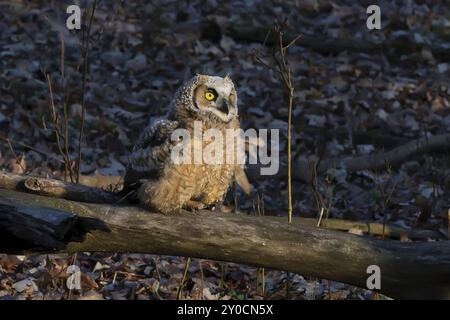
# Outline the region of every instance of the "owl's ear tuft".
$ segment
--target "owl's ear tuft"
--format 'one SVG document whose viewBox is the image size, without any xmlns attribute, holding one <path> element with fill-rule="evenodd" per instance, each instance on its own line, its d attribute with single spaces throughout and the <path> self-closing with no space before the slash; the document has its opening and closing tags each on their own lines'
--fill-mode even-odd
<svg viewBox="0 0 450 320">
<path fill-rule="evenodd" d="M 206 75 L 201 74 L 197 73 L 195 77 L 198 82 L 201 83 L 205 81 L 207 77 Z"/>
</svg>

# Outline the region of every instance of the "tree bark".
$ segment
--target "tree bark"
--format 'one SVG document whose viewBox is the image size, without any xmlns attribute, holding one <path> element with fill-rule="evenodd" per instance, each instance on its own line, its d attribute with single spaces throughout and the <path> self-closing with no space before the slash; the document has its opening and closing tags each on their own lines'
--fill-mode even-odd
<svg viewBox="0 0 450 320">
<path fill-rule="evenodd" d="M 318 163 L 316 170 L 318 175 L 325 173 L 328 169 L 344 169 L 350 172 L 354 172 L 362 170 L 386 169 L 387 165 L 392 166 L 396 166 L 418 155 L 425 154 L 433 151 L 446 150 L 450 147 L 450 133 L 421 138 L 408 142 L 389 151 L 363 156 L 349 156 L 332 159 L 326 159 Z M 316 163 L 312 161 L 307 161 L 303 159 L 298 159 L 294 162 L 293 169 L 293 178 L 305 182 L 310 182 L 314 175 L 314 167 Z M 250 165 L 246 170 L 251 178 L 256 179 L 268 178 L 260 175 L 260 165 Z M 287 167 L 282 165 L 276 177 L 283 178 L 287 178 Z"/>
<path fill-rule="evenodd" d="M 450 298 L 450 242 L 410 242 L 386 241 L 323 229 L 304 226 L 296 223 L 288 224 L 285 218 L 244 216 L 217 212 L 181 213 L 175 216 L 155 214 L 136 207 L 129 207 L 82 203 L 7 190 L 0 190 L 0 251 L 13 252 L 86 251 L 109 252 L 136 252 L 184 256 L 233 262 L 288 271 L 342 282 L 366 288 L 367 266 L 378 265 L 381 269 L 381 292 L 394 298 Z"/>
<path fill-rule="evenodd" d="M 0 189 L 5 189 L 17 191 L 24 191 L 30 193 L 69 200 L 90 203 L 116 204 L 122 204 L 126 203 L 126 199 L 121 199 L 119 194 L 92 187 L 58 180 L 27 176 L 18 175 L 2 172 L 0 172 Z M 443 235 L 439 231 L 414 228 L 416 229 L 408 229 L 392 225 L 370 222 L 360 222 L 341 219 L 335 219 L 331 218 L 323 221 L 322 226 L 328 229 L 380 236 L 397 239 L 404 238 L 416 240 L 442 239 Z M 294 222 L 299 224 L 313 227 L 317 225 L 317 219 L 313 218 L 298 217 Z M 99 176 L 93 176 L 93 181 Z M 118 177 L 115 177 L 113 181 L 117 181 Z M 90 177 L 84 176 L 88 179 Z"/>
<path fill-rule="evenodd" d="M 10 174 L 4 172 L 0 172 L 0 188 L 12 190 L 23 191 L 47 196 L 67 199 L 77 201 L 95 203 L 115 203 L 121 199 L 113 193 L 97 188 L 74 183 L 64 182 L 59 180 L 28 176 Z"/>
</svg>

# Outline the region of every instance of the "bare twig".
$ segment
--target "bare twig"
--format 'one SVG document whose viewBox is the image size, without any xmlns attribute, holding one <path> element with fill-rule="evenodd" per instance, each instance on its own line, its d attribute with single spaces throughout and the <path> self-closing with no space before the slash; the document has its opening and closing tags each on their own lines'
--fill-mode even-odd
<svg viewBox="0 0 450 320">
<path fill-rule="evenodd" d="M 12 154 L 15 159 L 16 162 L 20 167 L 23 173 L 27 172 L 26 171 L 22 164 L 21 160 L 20 160 L 16 154 L 12 145 L 11 144 L 10 140 L 7 137 L 6 141 L 10 150 Z"/>
<path fill-rule="evenodd" d="M 320 211 L 320 213 L 319 218 L 317 223 L 317 227 L 321 227 L 321 224 L 325 208 L 323 206 Z"/>
<path fill-rule="evenodd" d="M 397 185 L 397 181 L 394 181 L 394 184 L 390 190 L 391 191 L 387 191 L 386 189 L 389 183 L 392 179 L 392 174 L 391 167 L 387 161 L 386 162 L 386 167 L 388 174 L 389 177 L 387 182 L 386 183 L 382 183 L 377 176 L 376 180 L 376 184 L 379 192 L 383 199 L 382 205 L 383 211 L 383 228 L 382 237 L 385 238 L 385 233 L 387 221 L 388 209 L 389 203 Z"/>
<path fill-rule="evenodd" d="M 60 33 L 61 51 L 61 78 L 63 91 L 65 92 L 64 96 L 63 107 L 64 129 L 64 152 L 66 161 L 65 162 L 64 180 L 67 181 L 67 175 L 69 174 L 71 182 L 74 182 L 74 175 L 69 153 L 69 136 L 68 109 L 67 111 L 69 94 L 68 93 L 68 87 L 66 82 L 65 73 L 65 45 L 63 33 Z"/>
<path fill-rule="evenodd" d="M 8 143 L 8 142 L 14 144 L 41 154 L 44 155 L 49 158 L 52 158 L 59 162 L 64 163 L 64 161 L 59 158 L 55 155 L 48 153 L 36 148 L 15 140 L 8 138 L 0 136 L 0 140 L 2 140 Z"/>
<path fill-rule="evenodd" d="M 88 60 L 90 39 L 90 35 L 92 24 L 93 19 L 95 12 L 97 4 L 97 0 L 94 0 L 88 25 L 85 35 L 84 28 L 83 29 L 83 41 L 84 45 L 83 50 L 83 67 L 82 88 L 82 92 L 81 119 L 79 131 L 78 161 L 77 163 L 76 182 L 79 183 L 80 169 L 82 158 L 82 146 L 84 130 L 85 115 L 86 95 L 87 80 L 88 66 Z"/>
<path fill-rule="evenodd" d="M 198 260 L 200 274 L 201 276 L 201 300 L 205 299 L 204 298 L 204 287 L 205 289 L 204 278 L 203 266 L 202 264 L 203 260 L 201 259 Z"/>
<path fill-rule="evenodd" d="M 183 289 L 186 284 L 188 274 L 190 266 L 191 260 L 190 256 L 186 258 L 186 263 L 184 272 L 180 284 L 178 288 L 177 295 L 177 300 L 180 300 L 181 298 L 181 294 Z"/>
<path fill-rule="evenodd" d="M 272 57 L 274 61 L 274 65 L 271 65 L 265 61 L 257 54 L 255 54 L 255 60 L 265 67 L 279 74 L 287 94 L 288 114 L 288 169 L 287 167 L 288 173 L 288 220 L 290 224 L 292 220 L 292 153 L 292 131 L 291 133 L 292 125 L 292 112 L 294 92 L 294 87 L 292 79 L 292 70 L 287 61 L 286 56 L 288 48 L 294 44 L 302 36 L 299 35 L 290 41 L 287 45 L 283 45 L 283 34 L 282 27 L 276 23 L 266 36 L 265 39 L 269 38 L 271 32 L 275 33 L 275 38 L 277 38 L 276 46 L 274 47 Z"/>
<path fill-rule="evenodd" d="M 68 150 L 69 149 L 63 150 L 63 146 L 61 142 L 62 130 L 62 126 L 60 122 L 59 117 L 55 104 L 54 97 L 50 75 L 47 73 L 45 74 L 47 81 L 49 90 L 50 100 L 50 108 L 54 130 L 57 142 L 57 145 L 59 152 L 62 156 L 64 160 L 65 170 L 65 181 L 67 176 L 67 173 L 70 169 L 70 160 Z M 67 128 L 67 117 L 65 113 L 65 130 L 69 130 Z M 64 145 L 67 145 L 68 133 L 64 138 Z"/>
<path fill-rule="evenodd" d="M 259 291 L 259 287 L 260 279 L 261 277 L 261 294 L 264 298 L 265 292 L 265 268 L 257 268 L 256 277 L 256 290 L 257 294 Z M 265 216 L 264 207 L 264 201 L 263 194 L 259 192 L 257 195 L 257 213 L 255 210 L 255 215 L 260 216 Z"/>
<path fill-rule="evenodd" d="M 282 27 L 276 23 L 271 31 L 275 33 L 275 36 L 278 40 L 274 47 L 272 57 L 275 62 L 275 66 L 270 65 L 264 61 L 257 55 L 255 57 L 257 62 L 258 62 L 267 68 L 278 73 L 282 81 L 284 87 L 287 93 L 288 115 L 288 144 L 287 148 L 288 166 L 287 170 L 288 202 L 288 222 L 292 224 L 292 216 L 293 212 L 292 203 L 292 131 L 291 133 L 292 125 L 292 108 L 293 104 L 294 88 L 292 80 L 292 71 L 287 62 L 286 57 L 287 49 L 297 41 L 300 35 L 293 39 L 287 46 L 283 46 L 283 34 Z M 287 271 L 286 297 L 289 298 L 289 289 L 290 275 Z M 266 36 L 267 40 L 270 35 L 270 31 Z"/>
</svg>

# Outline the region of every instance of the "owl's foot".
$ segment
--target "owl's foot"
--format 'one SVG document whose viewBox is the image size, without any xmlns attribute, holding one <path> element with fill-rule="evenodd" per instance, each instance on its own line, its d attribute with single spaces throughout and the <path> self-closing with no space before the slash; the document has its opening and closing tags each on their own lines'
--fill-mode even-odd
<svg viewBox="0 0 450 320">
<path fill-rule="evenodd" d="M 193 200 L 189 200 L 185 203 L 184 208 L 190 211 L 196 211 L 201 210 L 205 208 L 205 205 L 201 202 Z"/>
<path fill-rule="evenodd" d="M 209 207 L 213 211 L 219 211 L 225 213 L 232 213 L 236 210 L 235 209 L 234 205 L 226 205 L 223 203 L 217 203 Z"/>
</svg>

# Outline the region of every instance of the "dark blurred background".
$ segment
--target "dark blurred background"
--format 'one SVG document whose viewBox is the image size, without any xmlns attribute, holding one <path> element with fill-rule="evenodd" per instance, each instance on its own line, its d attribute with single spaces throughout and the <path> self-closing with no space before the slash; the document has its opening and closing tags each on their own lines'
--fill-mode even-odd
<svg viewBox="0 0 450 320">
<path fill-rule="evenodd" d="M 93 20 L 86 94 L 86 122 L 82 174 L 122 175 L 132 144 L 150 116 L 165 113 L 178 85 L 196 73 L 225 76 L 228 72 L 237 86 L 241 119 L 245 128 L 281 128 L 282 160 L 286 164 L 287 101 L 285 92 L 277 74 L 255 62 L 255 55 L 270 56 L 273 44 L 270 38 L 264 43 L 267 32 L 275 22 L 282 24 L 286 40 L 303 34 L 287 54 L 294 75 L 293 148 L 295 158 L 318 160 L 333 157 L 364 155 L 392 148 L 426 135 L 448 133 L 450 124 L 449 81 L 450 7 L 446 1 L 378 1 L 381 11 L 381 30 L 368 30 L 366 25 L 368 1 L 208 1 L 100 1 Z M 65 29 L 66 6 L 78 2 L 84 12 L 94 1 L 0 1 L 0 135 L 11 140 L 28 173 L 61 176 L 62 165 L 52 126 L 46 72 L 51 77 L 57 110 L 61 111 L 62 102 L 67 101 L 69 116 L 70 155 L 75 159 L 82 97 L 82 56 L 80 48 L 82 33 Z M 448 153 L 440 152 L 411 159 L 393 170 L 364 171 L 355 173 L 340 169 L 330 177 L 320 176 L 318 190 L 331 201 L 331 216 L 336 217 L 376 220 L 387 214 L 391 220 L 413 225 L 423 210 L 418 200 L 425 198 L 430 210 L 429 217 L 439 224 L 446 215 L 450 182 Z M 284 178 L 268 177 L 253 183 L 265 199 L 267 212 L 278 213 L 286 210 L 286 184 Z M 294 214 L 317 216 L 318 208 L 309 184 L 296 181 L 294 185 Z M 8 143 L 1 143 L 1 166 L 20 173 L 23 169 L 10 161 L 13 157 Z M 383 209 L 379 185 L 389 189 L 395 185 L 389 210 Z M 64 62 L 65 84 L 61 75 L 61 38 L 65 48 Z M 242 197 L 242 209 L 251 210 L 252 202 Z"/>
<path fill-rule="evenodd" d="M 285 91 L 278 75 L 255 61 L 255 55 L 264 57 L 269 63 L 274 43 L 267 33 L 275 23 L 282 25 L 286 41 L 303 34 L 287 54 L 294 81 L 293 138 L 294 172 L 298 158 L 315 162 L 325 159 L 369 155 L 401 146 L 412 140 L 450 132 L 449 76 L 450 72 L 450 7 L 448 1 L 376 1 L 381 9 L 381 30 L 368 30 L 366 8 L 374 1 L 276 1 L 254 0 L 243 1 L 196 0 L 192 1 L 100 1 L 92 22 L 86 84 L 86 119 L 81 170 L 83 175 L 122 175 L 134 141 L 151 116 L 165 113 L 179 85 L 196 73 L 224 76 L 230 74 L 237 87 L 240 112 L 243 128 L 280 128 L 282 166 L 286 166 L 288 104 Z M 93 1 L 25 1 L 0 1 L 0 168 L 9 172 L 62 178 L 64 169 L 63 158 L 57 144 L 48 80 L 51 84 L 56 113 L 61 122 L 66 104 L 68 124 L 68 151 L 71 161 L 77 159 L 78 136 L 83 92 L 83 32 L 66 30 L 67 5 L 79 4 L 84 14 L 83 24 L 88 24 L 89 16 L 84 10 L 92 7 Z M 421 227 L 432 229 L 446 238 L 450 185 L 450 159 L 448 149 L 420 154 L 392 167 L 355 171 L 337 168 L 318 176 L 315 183 L 293 182 L 294 216 L 316 217 L 324 205 L 329 218 L 384 222 L 407 228 Z M 74 262 L 82 268 L 83 299 L 174 299 L 184 267 L 183 258 L 146 255 L 105 255 L 80 253 L 76 256 L 59 255 L 27 257 L 0 255 L 0 299 L 59 299 L 71 297 L 65 286 L 66 276 L 61 276 L 66 267 Z M 217 299 L 285 298 L 286 273 L 266 270 L 265 293 L 257 283 L 260 269 L 195 259 L 191 267 L 189 280 L 184 291 L 188 298 Z M 330 281 L 290 275 L 291 299 L 378 299 L 379 295 Z M 286 176 L 249 177 L 264 204 L 265 214 L 285 215 L 287 210 Z M 238 204 L 241 211 L 254 214 L 255 199 L 239 195 Z M 32 279 L 25 291 L 22 279 Z"/>
</svg>

